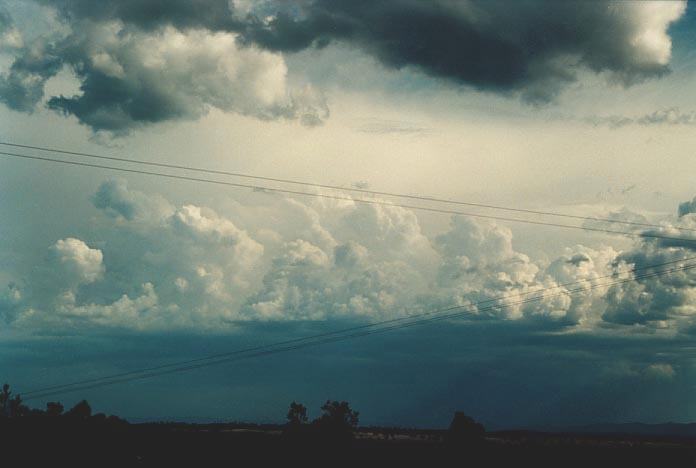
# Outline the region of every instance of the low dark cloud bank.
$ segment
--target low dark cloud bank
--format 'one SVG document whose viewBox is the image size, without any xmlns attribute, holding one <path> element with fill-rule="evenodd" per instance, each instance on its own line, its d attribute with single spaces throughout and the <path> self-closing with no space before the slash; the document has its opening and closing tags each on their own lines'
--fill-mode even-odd
<svg viewBox="0 0 696 468">
<path fill-rule="evenodd" d="M 274 421 L 285 413 L 289 398 L 300 398 L 313 408 L 335 393 L 359 406 L 366 424 L 391 424 L 439 427 L 447 424 L 455 408 L 464 408 L 493 428 L 535 425 L 554 426 L 611 420 L 685 420 L 683 401 L 688 400 L 693 382 L 688 339 L 666 340 L 650 336 L 622 339 L 581 334 L 565 335 L 543 334 L 520 323 L 467 322 L 442 324 L 271 355 L 260 360 L 250 359 L 194 371 L 138 381 L 130 386 L 104 387 L 61 397 L 69 405 L 83 397 L 102 407 L 129 417 L 172 418 L 191 416 Z M 337 324 L 304 323 L 248 324 L 235 335 L 145 334 L 103 334 L 83 336 L 72 335 L 53 340 L 30 337 L 0 343 L 0 365 L 12 370 L 18 390 L 81 380 L 87 370 L 103 376 L 106 361 L 110 372 L 126 372 L 140 367 L 188 360 L 267 342 L 274 342 L 333 331 Z M 190 394 L 207 395 L 200 399 L 191 399 Z"/>
</svg>

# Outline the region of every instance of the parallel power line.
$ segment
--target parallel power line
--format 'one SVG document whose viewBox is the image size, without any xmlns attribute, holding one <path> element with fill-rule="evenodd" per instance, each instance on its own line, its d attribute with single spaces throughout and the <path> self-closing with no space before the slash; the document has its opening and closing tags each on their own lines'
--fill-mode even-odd
<svg viewBox="0 0 696 468">
<path fill-rule="evenodd" d="M 573 215 L 565 213 L 537 210 L 456 200 L 452 200 L 428 196 L 399 193 L 317 183 L 284 178 L 280 178 L 237 172 L 218 170 L 190 166 L 156 162 L 139 159 L 110 156 L 45 147 L 19 144 L 0 140 L 0 145 L 65 155 L 83 157 L 101 160 L 115 161 L 161 168 L 175 169 L 214 175 L 232 176 L 233 177 L 324 189 L 378 196 L 383 196 L 453 205 L 465 206 L 503 211 L 563 218 L 625 225 L 638 227 L 659 229 L 665 227 L 658 224 L 588 216 Z M 673 226 L 674 229 L 696 232 L 696 228 L 691 228 L 683 226 Z"/>
<path fill-rule="evenodd" d="M 509 217 L 467 212 L 414 205 L 409 205 L 374 199 L 355 198 L 347 196 L 318 193 L 257 185 L 239 183 L 181 175 L 112 166 L 74 161 L 69 161 L 39 156 L 20 154 L 0 151 L 0 155 L 16 158 L 91 168 L 103 169 L 121 172 L 212 184 L 216 185 L 260 191 L 338 200 L 364 204 L 405 208 L 406 209 L 484 219 L 529 224 L 534 225 L 612 234 L 636 238 L 649 238 L 696 244 L 696 238 L 689 238 L 660 234 L 653 231 L 631 232 L 595 227 L 573 225 Z M 658 230 L 663 226 L 653 225 Z"/>
<path fill-rule="evenodd" d="M 661 277 L 668 274 L 687 271 L 696 268 L 696 263 L 686 264 L 680 266 L 646 273 L 628 278 L 576 288 L 549 295 L 543 293 L 564 287 L 563 285 L 515 295 L 503 296 L 462 306 L 458 306 L 374 323 L 296 339 L 283 341 L 185 361 L 147 368 L 91 379 L 78 381 L 66 384 L 47 387 L 23 393 L 25 400 L 33 400 L 77 391 L 90 389 L 165 375 L 189 371 L 205 367 L 233 362 L 239 360 L 281 353 L 324 344 L 338 342 L 426 324 L 494 311 L 502 306 L 510 306 L 521 305 L 555 297 L 578 294 L 599 288 L 612 286 L 645 279 Z M 481 309 L 480 305 L 513 297 L 523 297 L 535 293 L 542 293 L 536 296 L 509 303 L 490 305 Z M 633 269 L 632 272 L 648 270 L 667 265 L 686 262 L 695 258 L 684 259 Z M 443 312 L 458 310 L 460 311 L 441 315 L 435 315 Z M 460 310 L 475 307 L 478 311 Z M 583 283 L 580 281 L 566 284 L 568 285 Z"/>
</svg>

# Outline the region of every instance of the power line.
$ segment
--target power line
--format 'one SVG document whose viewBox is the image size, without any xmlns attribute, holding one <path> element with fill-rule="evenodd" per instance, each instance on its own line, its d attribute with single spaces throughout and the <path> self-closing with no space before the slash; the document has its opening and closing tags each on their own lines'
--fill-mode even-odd
<svg viewBox="0 0 696 468">
<path fill-rule="evenodd" d="M 435 197 L 405 194 L 333 185 L 256 175 L 245 173 L 217 170 L 165 163 L 161 163 L 137 159 L 100 155 L 38 146 L 18 144 L 9 142 L 0 141 L 0 145 L 82 157 L 104 160 L 116 161 L 156 167 L 191 171 L 209 174 L 230 176 L 249 179 L 305 186 L 325 189 L 345 191 L 371 195 L 384 196 L 456 205 L 530 214 L 559 217 L 587 221 L 601 222 L 659 229 L 664 227 L 656 224 L 622 220 L 615 220 L 607 218 L 573 215 L 562 213 L 502 206 L 498 205 L 444 199 Z M 675 226 L 673 227 L 679 230 L 696 232 L 694 228 Z"/>
<path fill-rule="evenodd" d="M 269 345 L 241 350 L 178 363 L 103 377 L 99 379 L 84 380 L 59 386 L 55 386 L 24 393 L 25 396 L 30 395 L 26 400 L 38 399 L 70 392 L 85 390 L 121 383 L 192 370 L 215 365 L 288 351 L 382 333 L 474 314 L 472 311 L 463 311 L 450 314 L 414 320 L 412 319 L 426 314 L 409 317 L 409 322 L 374 329 L 360 330 L 366 326 L 356 327 L 298 339 L 275 343 Z M 548 296 L 543 294 L 544 291 L 557 289 L 561 286 L 541 290 L 542 295 L 503 305 L 520 305 L 563 295 L 572 295 L 602 287 L 606 287 L 665 275 L 671 273 L 690 270 L 696 268 L 696 264 L 687 264 L 680 267 L 639 275 L 632 278 L 617 280 L 569 290 Z M 454 310 L 469 307 L 476 307 L 480 304 L 492 301 L 488 300 L 472 304 L 450 308 Z M 495 310 L 501 305 L 492 305 L 485 308 L 478 308 L 478 313 Z M 684 259 L 643 268 L 644 269 L 686 261 Z M 377 323 L 370 325 L 376 327 L 397 321 L 396 319 Z"/>
<path fill-rule="evenodd" d="M 362 199 L 345 196 L 316 193 L 223 181 L 180 175 L 111 166 L 81 162 L 64 160 L 5 152 L 0 152 L 0 155 L 17 158 L 84 167 L 102 169 L 181 180 L 206 183 L 231 187 L 250 189 L 260 191 L 331 199 L 373 205 L 397 207 L 414 210 L 476 218 L 561 228 L 613 234 L 636 238 L 650 238 L 691 243 L 696 243 L 696 238 L 686 238 L 664 235 L 651 232 L 643 232 L 639 233 L 556 223 L 500 216 L 489 215 L 413 205 L 400 204 L 386 201 Z"/>
</svg>

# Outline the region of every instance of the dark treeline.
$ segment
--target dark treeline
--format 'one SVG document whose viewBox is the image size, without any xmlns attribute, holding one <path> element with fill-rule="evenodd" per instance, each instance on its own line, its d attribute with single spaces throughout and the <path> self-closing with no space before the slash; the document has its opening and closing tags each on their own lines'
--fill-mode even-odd
<svg viewBox="0 0 696 468">
<path fill-rule="evenodd" d="M 360 414 L 347 402 L 330 400 L 321 406 L 319 416 L 311 421 L 305 405 L 293 401 L 289 406 L 284 425 L 267 425 L 156 423 L 131 424 L 117 417 L 94 412 L 85 400 L 66 410 L 60 402 L 49 402 L 44 409 L 29 408 L 6 384 L 0 394 L 0 457 L 6 466 L 119 466 L 255 466 L 299 464 L 303 466 L 420 466 L 429 467 L 462 465 L 475 466 L 584 466 L 695 466 L 696 453 L 693 441 L 598 437 L 576 434 L 548 434 L 520 431 L 513 433 L 486 433 L 483 426 L 461 412 L 455 414 L 448 428 L 440 430 L 358 427 Z"/>
<path fill-rule="evenodd" d="M 80 425 L 84 427 L 99 425 L 121 426 L 129 424 L 125 420 L 113 415 L 108 416 L 102 413 L 93 414 L 91 406 L 85 399 L 66 411 L 60 402 L 47 402 L 45 410 L 33 408 L 23 404 L 20 394 L 13 395 L 8 384 L 4 384 L 0 396 L 0 425 L 9 426 L 25 425 L 37 429 L 48 424 L 54 426 L 71 426 Z M 352 409 L 348 402 L 327 400 L 320 408 L 322 414 L 310 423 L 306 406 L 294 401 L 290 405 L 286 417 L 287 422 L 282 429 L 283 438 L 298 443 L 305 439 L 309 442 L 314 442 L 320 438 L 322 443 L 343 442 L 353 439 L 359 423 L 359 412 Z M 480 442 L 484 439 L 485 431 L 483 426 L 461 412 L 456 412 L 447 433 L 446 442 L 471 444 Z M 384 432 L 389 435 L 395 433 L 397 429 Z"/>
<path fill-rule="evenodd" d="M 49 418 L 61 418 L 61 421 L 67 423 L 79 421 L 104 422 L 115 424 L 124 424 L 125 421 L 115 416 L 108 416 L 102 413 L 93 414 L 91 406 L 86 400 L 82 400 L 66 411 L 63 405 L 59 402 L 47 402 L 45 410 L 35 408 L 31 408 L 24 404 L 19 394 L 13 395 L 9 385 L 4 384 L 0 393 L 0 421 L 6 424 L 16 422 L 20 420 L 37 422 L 42 421 L 46 422 Z"/>
</svg>

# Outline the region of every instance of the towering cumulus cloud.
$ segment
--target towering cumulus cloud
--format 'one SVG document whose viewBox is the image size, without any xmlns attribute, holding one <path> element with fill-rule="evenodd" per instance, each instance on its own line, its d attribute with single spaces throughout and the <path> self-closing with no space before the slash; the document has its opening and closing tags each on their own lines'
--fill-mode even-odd
<svg viewBox="0 0 696 468">
<path fill-rule="evenodd" d="M 77 284 L 82 283 L 91 283 L 98 279 L 103 273 L 104 268 L 102 263 L 103 257 L 101 250 L 91 248 L 80 239 L 70 238 L 58 240 L 52 248 L 53 253 L 57 262 L 68 276 L 72 277 Z"/>
<path fill-rule="evenodd" d="M 492 222 L 453 217 L 447 229 L 426 235 L 417 216 L 407 208 L 321 200 L 300 201 L 290 198 L 274 198 L 272 206 L 240 205 L 227 214 L 194 204 L 174 205 L 160 196 L 131 189 L 124 181 L 105 181 L 92 197 L 95 224 L 90 243 L 71 237 L 53 241 L 43 262 L 31 267 L 28 274 L 0 270 L 1 277 L 10 279 L 0 285 L 0 318 L 13 325 L 64 327 L 78 321 L 94 325 L 163 330 L 174 328 L 232 330 L 239 322 L 325 320 L 377 320 L 442 309 L 465 312 L 478 320 L 522 322 L 547 329 L 601 331 L 689 334 L 696 328 L 696 269 L 680 269 L 680 262 L 693 257 L 693 238 L 665 221 L 659 234 L 683 237 L 679 244 L 667 239 L 644 238 L 622 252 L 606 245 L 567 247 L 562 254 L 546 260 L 527 255 L 516 249 L 511 228 Z M 683 228 L 695 228 L 696 215 L 687 213 L 677 220 Z"/>
</svg>

